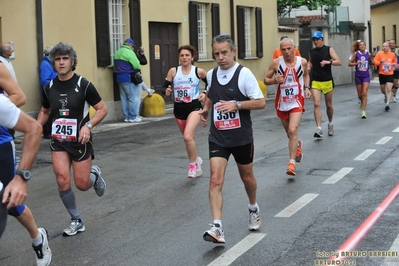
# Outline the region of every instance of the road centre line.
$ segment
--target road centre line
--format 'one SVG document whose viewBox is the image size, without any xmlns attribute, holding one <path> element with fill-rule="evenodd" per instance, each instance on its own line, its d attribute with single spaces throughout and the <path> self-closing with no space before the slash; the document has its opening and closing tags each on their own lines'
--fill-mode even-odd
<svg viewBox="0 0 399 266">
<path fill-rule="evenodd" d="M 266 234 L 262 233 L 250 233 L 250 234 L 235 245 L 229 250 L 210 263 L 208 266 L 228 266 L 238 258 L 266 236 Z"/>
<path fill-rule="evenodd" d="M 324 181 L 322 184 L 334 184 L 344 177 L 346 175 L 351 172 L 354 168 L 348 167 L 343 167 L 343 168 Z"/>
<path fill-rule="evenodd" d="M 354 159 L 355 160 L 364 160 L 366 159 L 377 150 L 374 149 L 368 149 L 364 151 L 364 152 Z"/>
<path fill-rule="evenodd" d="M 387 137 L 384 137 L 374 144 L 378 144 L 382 145 L 387 143 L 387 142 L 393 138 L 394 137 L 385 136 Z"/>
<path fill-rule="evenodd" d="M 298 211 L 309 203 L 319 195 L 320 194 L 318 194 L 309 193 L 304 195 L 293 203 L 287 207 L 279 213 L 274 216 L 275 217 L 279 217 L 286 218 L 290 217 Z"/>
</svg>

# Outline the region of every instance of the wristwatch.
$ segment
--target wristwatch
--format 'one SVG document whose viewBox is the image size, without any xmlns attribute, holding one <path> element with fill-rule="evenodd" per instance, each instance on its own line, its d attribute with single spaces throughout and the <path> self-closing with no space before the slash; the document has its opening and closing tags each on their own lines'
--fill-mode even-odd
<svg viewBox="0 0 399 266">
<path fill-rule="evenodd" d="M 91 131 L 93 127 L 90 121 L 89 121 L 85 124 L 89 129 Z"/>
<path fill-rule="evenodd" d="M 27 181 L 31 179 L 31 174 L 29 170 L 17 170 L 16 173 L 16 175 L 18 175 L 22 177 L 25 181 Z"/>
<path fill-rule="evenodd" d="M 238 110 L 241 110 L 242 108 L 242 103 L 239 101 L 236 102 Z"/>
</svg>

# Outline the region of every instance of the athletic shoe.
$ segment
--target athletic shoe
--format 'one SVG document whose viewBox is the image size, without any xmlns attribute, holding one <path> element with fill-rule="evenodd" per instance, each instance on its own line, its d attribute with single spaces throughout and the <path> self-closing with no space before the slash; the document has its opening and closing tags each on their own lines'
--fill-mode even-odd
<svg viewBox="0 0 399 266">
<path fill-rule="evenodd" d="M 323 133 L 321 129 L 317 129 L 315 133 L 314 132 L 314 137 L 317 138 L 322 138 L 323 137 Z"/>
<path fill-rule="evenodd" d="M 296 166 L 294 162 L 289 162 L 288 165 L 288 167 L 286 171 L 286 174 L 289 175 L 295 176 L 296 174 Z"/>
<path fill-rule="evenodd" d="M 218 224 L 210 224 L 211 228 L 211 229 L 204 232 L 203 237 L 204 240 L 207 241 L 215 243 L 225 243 L 224 233 L 220 225 Z"/>
<path fill-rule="evenodd" d="M 328 135 L 330 136 L 334 136 L 334 132 L 333 125 L 328 125 Z"/>
<path fill-rule="evenodd" d="M 124 122 L 129 122 L 129 120 L 128 119 L 124 119 Z"/>
<path fill-rule="evenodd" d="M 249 230 L 254 231 L 258 230 L 260 228 L 261 224 L 261 219 L 259 213 L 259 209 L 255 211 L 253 211 L 249 210 L 249 225 L 248 223 Z"/>
<path fill-rule="evenodd" d="M 385 94 L 384 99 L 384 103 L 387 103 L 387 98 Z"/>
<path fill-rule="evenodd" d="M 82 219 L 71 219 L 71 223 L 69 227 L 63 230 L 63 236 L 71 236 L 75 235 L 79 232 L 84 232 L 85 230 L 85 228 L 84 223 Z"/>
<path fill-rule="evenodd" d="M 362 111 L 361 117 L 362 119 L 366 119 L 367 117 L 366 116 L 366 112 L 364 111 Z"/>
<path fill-rule="evenodd" d="M 188 169 L 188 178 L 195 178 L 197 177 L 196 164 L 197 163 L 190 163 Z"/>
<path fill-rule="evenodd" d="M 150 96 L 152 96 L 154 94 L 155 90 L 153 89 L 149 89 L 148 94 Z"/>
<path fill-rule="evenodd" d="M 195 163 L 196 169 L 196 177 L 198 177 L 202 175 L 202 171 L 201 166 L 203 161 L 202 158 L 198 157 Z"/>
<path fill-rule="evenodd" d="M 298 140 L 298 145 L 296 153 L 295 161 L 299 163 L 301 162 L 303 158 L 302 149 L 303 142 L 300 140 Z"/>
<path fill-rule="evenodd" d="M 386 105 L 385 108 L 386 111 L 389 111 L 390 109 L 389 105 Z"/>
<path fill-rule="evenodd" d="M 359 109 L 360 108 L 361 110 L 362 106 L 362 103 L 360 99 L 358 102 Z"/>
<path fill-rule="evenodd" d="M 91 170 L 90 172 L 94 174 L 97 177 L 95 182 L 93 185 L 93 187 L 97 195 L 100 197 L 104 195 L 106 188 L 106 183 L 102 177 L 101 175 L 101 171 L 99 167 L 95 165 L 92 165 Z"/>
<path fill-rule="evenodd" d="M 396 103 L 397 101 L 396 96 L 393 96 L 393 102 Z"/>
<path fill-rule="evenodd" d="M 132 120 L 129 120 L 129 122 L 134 123 L 142 122 L 142 119 L 137 116 L 136 117 L 136 118 Z"/>
<path fill-rule="evenodd" d="M 42 238 L 42 243 L 37 246 L 32 245 L 33 248 L 36 254 L 36 261 L 38 266 L 46 266 L 50 265 L 50 264 L 52 257 L 51 249 L 49 248 L 48 241 L 48 235 L 47 231 L 43 228 L 38 228 L 40 234 Z"/>
</svg>

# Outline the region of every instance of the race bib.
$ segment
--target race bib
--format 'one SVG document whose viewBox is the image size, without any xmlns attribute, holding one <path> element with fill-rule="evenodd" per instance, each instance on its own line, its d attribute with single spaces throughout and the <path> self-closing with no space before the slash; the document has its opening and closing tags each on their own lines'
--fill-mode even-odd
<svg viewBox="0 0 399 266">
<path fill-rule="evenodd" d="M 52 138 L 57 140 L 60 141 L 67 141 L 71 142 L 73 141 L 77 141 L 77 136 L 76 138 L 77 132 L 77 119 L 70 119 L 60 118 L 55 120 L 52 124 Z"/>
<path fill-rule="evenodd" d="M 368 71 L 368 61 L 361 61 L 360 64 L 359 63 L 357 67 L 358 71 Z"/>
<path fill-rule="evenodd" d="M 389 73 L 390 72 L 391 64 L 389 63 L 384 63 L 383 62 L 382 67 L 383 72 Z"/>
<path fill-rule="evenodd" d="M 191 87 L 189 86 L 187 87 L 181 86 L 174 88 L 174 94 L 175 102 L 183 102 L 188 103 L 192 101 L 192 99 L 190 93 Z"/>
<path fill-rule="evenodd" d="M 237 110 L 231 112 L 225 113 L 219 110 L 216 110 L 216 106 L 217 106 L 221 103 L 219 102 L 214 105 L 214 110 L 213 114 L 214 122 L 216 129 L 221 130 L 227 130 L 239 128 L 241 127 L 241 123 L 240 118 L 239 111 Z M 236 101 L 231 101 L 234 102 Z"/>
<path fill-rule="evenodd" d="M 298 86 L 295 84 L 281 84 L 280 87 L 280 93 L 282 101 L 288 103 L 297 101 L 298 96 L 299 92 Z"/>
</svg>

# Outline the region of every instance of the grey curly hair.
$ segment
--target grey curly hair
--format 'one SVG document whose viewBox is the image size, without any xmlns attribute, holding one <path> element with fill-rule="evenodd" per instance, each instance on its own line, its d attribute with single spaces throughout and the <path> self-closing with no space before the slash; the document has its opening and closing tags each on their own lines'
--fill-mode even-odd
<svg viewBox="0 0 399 266">
<path fill-rule="evenodd" d="M 73 72 L 76 68 L 77 62 L 78 62 L 77 58 L 77 54 L 76 52 L 70 44 L 63 42 L 61 42 L 54 46 L 49 55 L 50 62 L 53 67 L 54 67 L 54 64 L 55 56 L 64 55 L 69 55 L 72 61 L 73 61 L 72 66 L 72 70 Z"/>
</svg>

